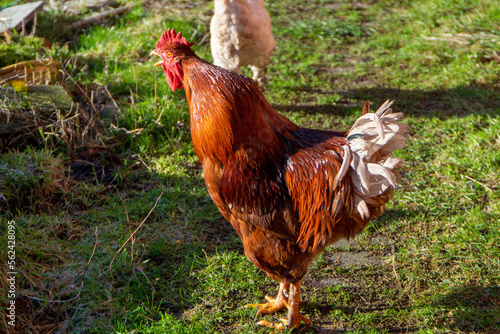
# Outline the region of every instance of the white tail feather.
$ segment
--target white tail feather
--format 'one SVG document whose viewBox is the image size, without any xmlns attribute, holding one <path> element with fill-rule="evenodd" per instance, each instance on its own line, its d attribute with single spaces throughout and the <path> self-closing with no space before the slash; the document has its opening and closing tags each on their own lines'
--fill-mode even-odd
<svg viewBox="0 0 500 334">
<path fill-rule="evenodd" d="M 343 179 L 348 170 L 349 166 L 349 162 L 351 161 L 351 152 L 347 146 L 346 145 L 342 147 L 344 153 L 344 157 L 343 162 L 335 180 L 334 188 L 336 188 L 338 184 L 339 180 Z"/>
<path fill-rule="evenodd" d="M 377 202 L 373 198 L 382 194 L 391 187 L 395 187 L 400 178 L 396 169 L 403 164 L 403 160 L 391 155 L 396 150 L 405 147 L 408 125 L 399 122 L 403 117 L 403 113 L 392 113 L 391 106 L 393 101 L 388 100 L 374 113 L 368 113 L 358 118 L 352 127 L 347 136 L 351 153 L 350 166 L 350 175 L 355 188 L 355 195 L 356 209 L 363 218 L 367 218 L 371 214 L 367 204 L 372 205 Z M 346 159 L 348 155 L 344 154 Z"/>
</svg>

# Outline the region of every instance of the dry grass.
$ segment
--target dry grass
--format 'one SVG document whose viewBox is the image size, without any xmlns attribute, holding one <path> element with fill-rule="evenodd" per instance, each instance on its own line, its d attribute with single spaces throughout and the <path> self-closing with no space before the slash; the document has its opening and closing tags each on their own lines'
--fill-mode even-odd
<svg viewBox="0 0 500 334">
<path fill-rule="evenodd" d="M 108 140 L 104 134 L 104 129 L 98 115 L 99 109 L 94 101 L 98 93 L 93 89 L 90 94 L 78 85 L 71 86 L 66 83 L 65 85 L 70 91 L 79 89 L 84 98 L 81 102 L 72 101 L 69 107 L 66 101 L 62 102 L 66 104 L 61 110 L 61 103 L 52 100 L 39 102 L 24 96 L 34 94 L 44 88 L 39 86 L 26 86 L 26 92 L 17 92 L 12 88 L 6 88 L 3 92 L 4 97 L 0 103 L 0 122 L 5 125 L 2 132 L 2 141 L 0 141 L 0 151 L 4 152 L 14 147 L 22 149 L 30 145 L 41 146 L 52 149 L 58 149 L 63 147 L 69 156 L 75 156 L 78 151 L 87 146 L 89 142 L 100 142 Z M 66 94 L 62 85 L 56 92 L 58 94 Z M 107 99 L 100 93 L 100 101 Z M 54 89 L 50 88 L 49 94 L 54 94 Z"/>
<path fill-rule="evenodd" d="M 66 169 L 61 155 L 54 156 L 51 151 L 46 149 L 42 150 L 36 150 L 29 148 L 22 153 L 11 151 L 0 156 L 0 189 L 3 199 L 0 203 L 0 209 L 15 212 L 18 210 L 32 210 L 33 212 L 54 211 L 56 206 L 61 198 L 70 188 L 72 183 L 68 177 Z"/>
</svg>

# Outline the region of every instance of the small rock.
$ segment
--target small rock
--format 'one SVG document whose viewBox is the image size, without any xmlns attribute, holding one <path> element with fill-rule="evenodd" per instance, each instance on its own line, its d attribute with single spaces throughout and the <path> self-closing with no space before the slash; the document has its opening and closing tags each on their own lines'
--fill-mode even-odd
<svg viewBox="0 0 500 334">
<path fill-rule="evenodd" d="M 28 86 L 28 91 L 26 95 L 26 99 L 32 104 L 33 108 L 39 112 L 52 112 L 58 109 L 67 112 L 71 110 L 73 102 L 67 91 L 61 86 L 46 85 L 38 85 L 34 86 Z"/>
<path fill-rule="evenodd" d="M 0 134 L 5 135 L 19 131 L 25 127 L 27 117 L 31 119 L 33 118 L 28 110 L 32 110 L 38 115 L 48 119 L 51 118 L 55 111 L 60 110 L 66 117 L 74 115 L 76 108 L 73 108 L 73 102 L 70 96 L 62 86 L 41 85 L 35 86 L 26 86 L 22 93 L 16 91 L 11 87 L 0 87 L 0 99 L 1 103 L 0 116 Z"/>
</svg>

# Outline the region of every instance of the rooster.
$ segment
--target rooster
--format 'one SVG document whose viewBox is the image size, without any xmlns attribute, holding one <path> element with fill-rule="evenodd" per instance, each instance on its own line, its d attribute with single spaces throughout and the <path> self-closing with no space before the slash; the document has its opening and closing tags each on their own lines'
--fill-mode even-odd
<svg viewBox="0 0 500 334">
<path fill-rule="evenodd" d="M 341 239 L 349 239 L 361 232 L 369 220 L 382 214 L 386 203 L 392 196 L 392 191 L 400 177 L 397 169 L 404 162 L 391 153 L 405 146 L 407 125 L 400 122 L 403 114 L 391 112 L 391 102 L 385 102 L 376 113 L 369 113 L 369 103 L 365 104 L 362 115 L 347 133 L 301 128 L 273 109 L 256 82 L 240 74 L 215 66 L 200 58 L 194 53 L 189 42 L 173 29 L 168 29 L 161 37 L 152 53 L 162 58 L 155 66 L 163 66 L 169 86 L 173 90 L 184 88 L 190 111 L 190 123 L 193 146 L 202 165 L 206 186 L 213 201 L 223 215 L 232 225 L 242 241 L 245 253 L 250 261 L 280 283 L 277 298 L 266 297 L 267 303 L 245 305 L 258 309 L 258 314 L 269 314 L 288 308 L 288 318 L 276 323 L 262 321 L 257 324 L 278 329 L 293 328 L 304 322 L 310 325 L 311 321 L 300 313 L 300 287 L 309 265 L 326 247 Z"/>
<path fill-rule="evenodd" d="M 214 64 L 236 72 L 241 73 L 241 67 L 245 66 L 249 66 L 253 73 L 253 79 L 257 81 L 261 84 L 265 84 L 266 80 L 265 75 L 265 69 L 269 62 L 271 54 L 275 45 L 275 41 L 271 31 L 271 20 L 267 11 L 263 0 L 215 0 L 214 7 L 214 15 L 211 21 L 210 29 L 211 33 L 211 50 L 214 60 Z"/>
</svg>

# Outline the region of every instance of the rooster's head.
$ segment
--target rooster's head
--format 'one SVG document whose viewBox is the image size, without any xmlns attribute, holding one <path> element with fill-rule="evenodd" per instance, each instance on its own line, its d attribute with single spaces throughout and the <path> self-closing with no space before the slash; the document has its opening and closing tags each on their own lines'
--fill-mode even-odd
<svg viewBox="0 0 500 334">
<path fill-rule="evenodd" d="M 177 35 L 174 29 L 167 29 L 162 35 L 155 48 L 151 53 L 159 56 L 163 59 L 153 66 L 162 66 L 165 72 L 167 81 L 172 90 L 183 88 L 183 84 L 184 76 L 182 66 L 182 59 L 187 56 L 194 54 L 190 47 L 195 43 L 188 43 L 185 37 L 182 36 L 180 31 Z"/>
</svg>

